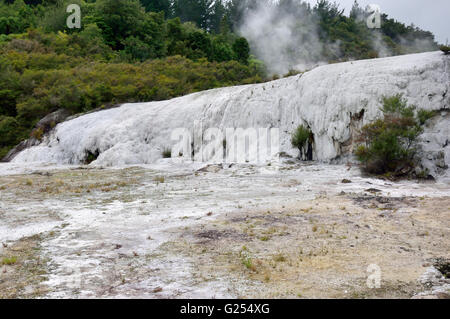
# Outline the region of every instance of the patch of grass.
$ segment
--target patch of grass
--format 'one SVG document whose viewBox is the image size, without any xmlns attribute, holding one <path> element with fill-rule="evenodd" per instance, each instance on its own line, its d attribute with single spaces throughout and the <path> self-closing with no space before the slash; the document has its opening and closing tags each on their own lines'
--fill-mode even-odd
<svg viewBox="0 0 450 319">
<path fill-rule="evenodd" d="M 276 254 L 273 258 L 275 262 L 286 262 L 287 260 L 285 256 L 283 254 L 279 253 L 280 254 Z"/>
<path fill-rule="evenodd" d="M 4 257 L 1 262 L 2 265 L 12 265 L 16 263 L 17 261 L 17 257 L 13 256 L 14 257 Z"/>
<path fill-rule="evenodd" d="M 242 259 L 242 264 L 248 269 L 252 271 L 255 271 L 256 269 L 256 267 L 254 266 L 251 258 L 247 256 Z"/>
<path fill-rule="evenodd" d="M 243 246 L 240 252 L 241 260 L 242 265 L 244 265 L 246 269 L 256 272 L 256 268 L 250 255 L 249 252 L 248 248 L 245 246 Z"/>
<path fill-rule="evenodd" d="M 243 256 L 242 259 L 242 263 L 245 267 L 247 269 L 253 272 L 257 272 L 257 269 L 253 262 L 253 259 L 249 256 Z"/>
<path fill-rule="evenodd" d="M 65 185 L 64 181 L 60 179 L 56 179 L 55 182 L 55 186 L 60 187 Z"/>
<path fill-rule="evenodd" d="M 270 227 L 269 229 L 264 232 L 264 234 L 268 235 L 272 235 L 277 233 L 278 232 L 277 228 L 273 227 Z"/>
<path fill-rule="evenodd" d="M 43 238 L 39 235 L 35 235 L 30 237 L 24 238 L 5 248 L 4 254 L 11 257 L 0 259 L 0 265 L 8 265 L 9 269 L 5 269 L 0 275 L 0 299 L 35 298 L 41 297 L 46 292 L 46 288 L 40 284 L 46 280 L 47 268 L 48 259 L 42 258 L 40 251 L 40 243 Z"/>
<path fill-rule="evenodd" d="M 165 181 L 165 177 L 163 176 L 158 176 L 154 178 L 154 181 L 158 183 L 164 183 Z"/>
</svg>

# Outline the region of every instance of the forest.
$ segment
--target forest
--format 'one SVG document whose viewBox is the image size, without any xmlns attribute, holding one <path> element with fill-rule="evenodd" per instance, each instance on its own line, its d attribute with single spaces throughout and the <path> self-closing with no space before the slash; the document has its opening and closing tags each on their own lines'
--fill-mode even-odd
<svg viewBox="0 0 450 319">
<path fill-rule="evenodd" d="M 269 0 L 79 0 L 0 0 L 0 159 L 19 142 L 29 137 L 35 124 L 49 113 L 64 108 L 75 114 L 126 102 L 165 100 L 174 97 L 218 87 L 263 82 L 276 77 L 258 50 L 258 40 L 246 38 L 242 29 L 249 14 Z M 320 0 L 313 6 L 296 0 L 281 0 L 269 3 L 280 19 L 286 14 L 300 21 L 313 21 L 321 44 L 319 52 L 313 54 L 329 63 L 358 59 L 376 58 L 380 56 L 380 42 L 390 55 L 436 50 L 438 46 L 432 33 L 418 28 L 413 25 L 407 26 L 383 14 L 381 30 L 369 30 L 364 23 L 364 11 L 356 2 L 348 17 L 336 3 Z M 66 22 L 68 15 L 65 8 L 72 3 L 79 4 L 82 14 L 82 28 L 68 29 Z M 306 25 L 299 23 L 293 27 L 294 39 L 293 47 L 301 47 Z M 297 56 L 302 54 L 287 46 L 290 55 Z M 297 72 L 292 69 L 287 75 Z M 371 41 L 375 36 L 379 41 Z"/>
</svg>

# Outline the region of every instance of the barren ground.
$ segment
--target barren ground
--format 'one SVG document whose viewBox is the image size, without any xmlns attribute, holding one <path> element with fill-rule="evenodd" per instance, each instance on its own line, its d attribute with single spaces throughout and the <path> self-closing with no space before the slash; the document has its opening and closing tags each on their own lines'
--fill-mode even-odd
<svg viewBox="0 0 450 319">
<path fill-rule="evenodd" d="M 432 258 L 450 258 L 450 184 L 409 181 L 397 183 L 362 177 L 357 169 L 344 166 L 316 165 L 294 163 L 268 167 L 234 166 L 229 168 L 192 166 L 182 168 L 166 163 L 153 166 L 119 168 L 60 167 L 44 166 L 30 168 L 9 164 L 0 164 L 0 298 L 214 298 L 408 298 L 425 289 L 417 281 L 429 265 Z M 367 266 L 377 264 L 381 270 L 381 289 L 367 288 Z M 351 183 L 341 183 L 346 178 Z"/>
</svg>

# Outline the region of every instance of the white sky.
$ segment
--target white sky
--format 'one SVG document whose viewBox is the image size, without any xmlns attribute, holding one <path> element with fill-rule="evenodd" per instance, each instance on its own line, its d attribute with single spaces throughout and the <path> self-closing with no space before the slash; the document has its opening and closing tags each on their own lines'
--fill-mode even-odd
<svg viewBox="0 0 450 319">
<path fill-rule="evenodd" d="M 383 13 L 387 13 L 390 18 L 393 18 L 408 25 L 412 23 L 425 30 L 433 32 L 436 36 L 436 40 L 440 43 L 446 43 L 447 39 L 450 41 L 450 0 L 358 0 L 360 6 L 364 8 L 369 4 L 376 4 L 380 6 Z M 341 8 L 345 8 L 347 13 L 349 12 L 353 4 L 354 0 L 332 0 L 339 4 Z M 316 4 L 317 0 L 305 0 L 312 4 Z"/>
</svg>

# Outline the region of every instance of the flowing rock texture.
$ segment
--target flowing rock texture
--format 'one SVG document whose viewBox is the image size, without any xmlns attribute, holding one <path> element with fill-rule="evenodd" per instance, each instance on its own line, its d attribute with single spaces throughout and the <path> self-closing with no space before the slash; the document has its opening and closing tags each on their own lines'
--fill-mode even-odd
<svg viewBox="0 0 450 319">
<path fill-rule="evenodd" d="M 167 101 L 144 103 L 125 104 L 117 108 L 97 112 L 81 116 L 58 125 L 40 144 L 23 151 L 14 158 L 13 162 L 55 162 L 61 164 L 81 164 L 89 153 L 97 155 L 94 164 L 113 166 L 127 164 L 146 164 L 155 162 L 162 157 L 161 150 L 172 145 L 171 134 L 175 128 L 193 129 L 195 122 L 201 122 L 203 129 L 211 127 L 226 128 L 280 128 L 281 151 L 293 155 L 297 155 L 290 143 L 291 133 L 300 124 L 308 126 L 314 134 L 314 159 L 326 162 L 341 160 L 351 154 L 357 129 L 382 115 L 380 108 L 382 96 L 402 93 L 409 103 L 421 109 L 441 111 L 434 119 L 430 120 L 422 137 L 424 165 L 434 175 L 446 173 L 450 160 L 449 132 L 450 122 L 448 114 L 450 110 L 450 57 L 438 52 L 425 53 L 370 60 L 356 61 L 322 66 L 304 74 L 267 83 L 216 89 L 193 94 Z"/>
</svg>

